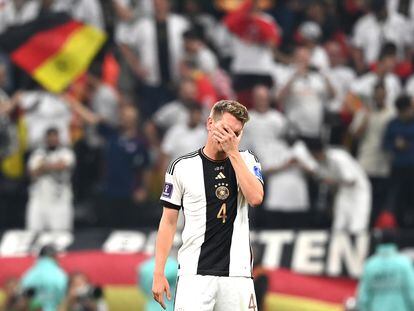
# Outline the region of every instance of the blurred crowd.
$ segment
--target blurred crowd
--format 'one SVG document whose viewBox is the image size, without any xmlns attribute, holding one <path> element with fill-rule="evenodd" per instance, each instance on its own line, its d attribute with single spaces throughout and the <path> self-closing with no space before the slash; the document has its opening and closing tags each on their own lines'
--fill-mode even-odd
<svg viewBox="0 0 414 311">
<path fill-rule="evenodd" d="M 108 35 L 108 40 L 86 74 L 77 79 L 64 94 L 48 93 L 15 65 L 6 53 L 0 53 L 0 228 L 23 227 L 33 230 L 63 230 L 93 226 L 125 228 L 156 225 L 161 211 L 158 200 L 166 167 L 172 159 L 201 147 L 206 137 L 204 122 L 212 105 L 219 99 L 236 99 L 248 107 L 251 119 L 245 128 L 241 148 L 252 150 L 261 161 L 267 189 L 264 205 L 253 212 L 253 225 L 262 228 L 327 227 L 355 232 L 373 227 L 408 227 L 414 225 L 414 62 L 414 1 L 398 0 L 242 0 L 238 1 L 168 0 L 0 0 L 0 32 L 5 33 L 10 27 L 31 21 L 48 12 L 65 11 L 76 19 L 104 30 Z"/>
</svg>

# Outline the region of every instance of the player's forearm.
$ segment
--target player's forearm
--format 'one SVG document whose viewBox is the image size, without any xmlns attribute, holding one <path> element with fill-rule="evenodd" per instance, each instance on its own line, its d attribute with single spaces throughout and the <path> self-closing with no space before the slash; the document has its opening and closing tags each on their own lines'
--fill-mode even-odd
<svg viewBox="0 0 414 311">
<path fill-rule="evenodd" d="M 229 155 L 230 160 L 235 171 L 238 183 L 241 189 L 243 194 L 247 201 L 251 206 L 257 206 L 261 204 L 263 200 L 264 193 L 263 186 L 260 182 L 249 170 L 238 151 L 230 154 Z"/>
<path fill-rule="evenodd" d="M 156 241 L 155 260 L 155 267 L 154 274 L 164 274 L 164 270 L 167 259 L 172 246 L 174 237 L 176 230 L 176 224 L 169 221 L 163 216 L 161 219 Z"/>
</svg>

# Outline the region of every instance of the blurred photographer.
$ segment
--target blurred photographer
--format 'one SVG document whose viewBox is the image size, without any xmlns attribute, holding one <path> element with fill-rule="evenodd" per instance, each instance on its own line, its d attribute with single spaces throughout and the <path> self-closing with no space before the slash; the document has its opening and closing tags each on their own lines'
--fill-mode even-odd
<svg viewBox="0 0 414 311">
<path fill-rule="evenodd" d="M 40 250 L 39 257 L 36 262 L 23 276 L 21 282 L 21 288 L 29 294 L 33 290 L 34 297 L 37 301 L 42 311 L 57 311 L 63 300 L 67 286 L 67 276 L 63 269 L 59 265 L 57 261 L 57 252 L 54 247 L 50 245 L 46 245 Z M 22 310 L 39 310 L 37 309 L 27 308 Z"/>
<path fill-rule="evenodd" d="M 38 300 L 35 299 L 35 289 L 31 288 L 24 289 L 24 290 L 20 288 L 18 278 L 9 278 L 5 283 L 4 288 L 5 298 L 3 306 L 0 306 L 0 311 L 42 311 L 41 306 Z"/>
<path fill-rule="evenodd" d="M 82 273 L 78 272 L 71 275 L 69 282 L 69 287 L 68 292 L 66 309 L 64 310 L 71 311 L 107 311 L 108 307 L 103 294 L 102 288 L 97 286 L 93 286 L 89 281 L 86 275 Z"/>
</svg>

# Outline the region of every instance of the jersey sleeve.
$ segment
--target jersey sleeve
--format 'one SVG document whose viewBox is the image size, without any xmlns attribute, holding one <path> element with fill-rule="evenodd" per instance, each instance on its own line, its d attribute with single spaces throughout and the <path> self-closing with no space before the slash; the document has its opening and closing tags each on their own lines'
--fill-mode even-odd
<svg viewBox="0 0 414 311">
<path fill-rule="evenodd" d="M 258 158 L 257 157 L 254 153 L 248 150 L 244 153 L 246 153 L 245 160 L 247 166 L 251 173 L 263 184 L 264 184 L 261 165 Z"/>
<path fill-rule="evenodd" d="M 171 170 L 171 164 L 165 175 L 165 181 L 163 189 L 161 194 L 160 201 L 164 207 L 179 210 L 181 209 L 182 198 L 183 194 L 182 186 L 179 179 L 179 172 L 177 167 Z"/>
</svg>

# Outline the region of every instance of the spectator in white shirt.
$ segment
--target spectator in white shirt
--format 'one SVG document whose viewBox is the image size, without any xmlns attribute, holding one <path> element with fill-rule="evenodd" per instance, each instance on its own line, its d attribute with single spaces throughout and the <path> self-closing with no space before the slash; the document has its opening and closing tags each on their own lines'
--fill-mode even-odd
<svg viewBox="0 0 414 311">
<path fill-rule="evenodd" d="M 187 106 L 189 106 L 196 102 L 197 96 L 197 87 L 194 81 L 190 79 L 185 79 L 180 82 L 178 89 L 178 98 L 166 104 L 158 110 L 154 114 L 152 119 L 155 124 L 161 131 L 165 132 L 171 127 L 177 124 L 182 124 L 188 122 L 188 113 Z"/>
<path fill-rule="evenodd" d="M 75 157 L 73 151 L 66 147 L 61 147 L 59 136 L 59 131 L 55 128 L 48 128 L 45 133 L 45 147 L 36 149 L 29 158 L 28 163 L 29 173 L 32 179 L 29 194 L 29 199 L 27 208 L 26 229 L 35 231 L 50 230 L 71 230 L 73 227 L 73 219 L 74 215 L 73 210 L 71 178 L 71 172 L 75 163 Z"/>
<path fill-rule="evenodd" d="M 74 18 L 87 24 L 92 25 L 100 29 L 104 30 L 105 26 L 103 12 L 101 4 L 99 0 L 53 0 L 52 10 L 57 11 L 61 11 L 66 12 Z"/>
<path fill-rule="evenodd" d="M 39 1 L 35 0 L 20 1 L 10 0 L 2 0 L 0 3 L 0 33 L 4 32 L 10 26 L 23 24 L 30 21 L 34 19 L 38 16 L 40 8 Z"/>
<path fill-rule="evenodd" d="M 398 58 L 401 59 L 405 57 L 405 51 L 406 47 L 412 45 L 412 32 L 409 24 L 406 18 L 397 12 L 392 12 L 388 13 L 386 5 L 386 0 L 373 0 L 371 4 L 371 12 L 360 18 L 354 26 L 352 42 L 354 49 L 353 54 L 356 65 L 360 67 L 364 65 L 369 66 L 376 62 L 379 58 L 382 46 L 387 42 L 391 42 L 396 45 Z"/>
<path fill-rule="evenodd" d="M 341 112 L 344 106 L 344 102 L 352 84 L 356 78 L 356 74 L 352 67 L 346 65 L 346 60 L 345 53 L 339 44 L 334 41 L 330 41 L 325 46 L 325 48 L 329 57 L 330 68 L 325 72 L 335 91 L 335 96 L 330 101 L 326 108 L 326 125 L 329 131 L 329 139 L 330 143 L 335 144 L 341 143 L 342 140 L 347 127 L 342 120 L 341 116 Z"/>
<path fill-rule="evenodd" d="M 30 150 L 38 147 L 43 143 L 45 135 L 47 129 L 52 127 L 57 128 L 59 132 L 60 142 L 64 145 L 68 145 L 70 142 L 70 137 L 69 130 L 72 114 L 66 102 L 60 96 L 44 91 L 28 91 L 22 93 L 18 98 L 19 107 L 24 111 L 24 116 L 27 128 L 28 136 L 28 146 Z"/>
<path fill-rule="evenodd" d="M 347 151 L 337 148 L 327 148 L 320 142 L 315 141 L 308 145 L 313 156 L 319 165 L 314 172 L 319 177 L 321 182 L 336 188 L 333 210 L 333 230 L 344 231 L 355 234 L 368 230 L 371 207 L 371 186 L 368 177 L 360 165 Z"/>
<path fill-rule="evenodd" d="M 384 205 L 387 197 L 388 181 L 390 173 L 390 155 L 383 151 L 382 144 L 382 139 L 389 121 L 395 116 L 394 110 L 385 104 L 386 92 L 384 84 L 381 81 L 375 86 L 373 98 L 356 114 L 350 127 L 351 133 L 355 136 L 360 139 L 358 154 L 358 161 L 367 174 L 372 184 L 372 204 L 371 223 L 375 222 L 376 219 L 385 206 Z"/>
<path fill-rule="evenodd" d="M 198 69 L 210 75 L 214 74 L 218 68 L 218 61 L 214 53 L 207 47 L 202 38 L 201 34 L 196 31 L 197 30 L 192 29 L 187 31 L 183 34 L 184 40 L 184 49 L 185 51 L 184 58 L 189 61 L 192 61 Z"/>
<path fill-rule="evenodd" d="M 139 93 L 143 98 L 143 114 L 148 116 L 172 98 L 171 94 L 174 83 L 179 77 L 179 65 L 184 52 L 183 39 L 183 34 L 189 27 L 187 20 L 181 16 L 171 13 L 169 0 L 153 0 L 154 6 L 154 16 L 146 18 L 138 19 L 134 24 L 119 28 L 115 38 L 120 45 L 121 51 L 127 62 L 138 79 L 144 84 Z"/>
<path fill-rule="evenodd" d="M 373 97 L 374 89 L 375 85 L 382 79 L 384 82 L 386 93 L 386 104 L 390 107 L 394 107 L 394 102 L 400 94 L 402 90 L 401 84 L 399 78 L 393 73 L 396 63 L 396 50 L 394 44 L 386 44 L 383 48 L 375 70 L 367 73 L 356 79 L 351 86 L 351 91 L 354 95 L 359 96 L 362 101 L 368 100 L 368 99 Z"/>
<path fill-rule="evenodd" d="M 310 21 L 306 21 L 300 25 L 298 31 L 300 38 L 301 42 L 307 46 L 308 46 L 311 51 L 311 57 L 310 64 L 320 70 L 326 71 L 329 67 L 329 61 L 327 53 L 324 49 L 319 43 L 322 35 L 322 31 L 320 27 L 317 23 Z"/>
<path fill-rule="evenodd" d="M 310 200 L 306 175 L 307 173 L 315 168 L 315 161 L 310 155 L 303 142 L 298 141 L 291 145 L 287 141 L 282 141 L 278 144 L 269 145 L 269 155 L 271 151 L 274 156 L 261 159 L 263 173 L 266 179 L 266 194 L 264 202 L 265 213 L 261 222 L 265 227 L 270 228 L 280 227 L 285 228 L 300 227 L 305 228 L 311 226 L 311 220 L 309 212 Z"/>
<path fill-rule="evenodd" d="M 408 79 L 405 86 L 405 90 L 406 94 L 413 98 L 414 98 L 414 75 L 411 75 Z"/>
<path fill-rule="evenodd" d="M 253 105 L 254 109 L 249 110 L 249 114 L 250 118 L 244 129 L 244 133 L 241 143 L 242 148 L 245 148 L 253 151 L 258 157 L 261 160 L 275 155 L 271 150 L 273 145 L 277 145 L 281 143 L 286 132 L 287 122 L 285 116 L 275 109 L 271 107 L 270 89 L 264 85 L 258 85 L 253 90 Z"/>
<path fill-rule="evenodd" d="M 231 12 L 225 17 L 223 21 L 226 27 L 232 35 L 232 56 L 231 71 L 234 76 L 233 84 L 239 100 L 249 109 L 252 103 L 251 96 L 251 91 L 254 86 L 260 84 L 264 84 L 271 87 L 273 84 L 271 73 L 273 63 L 274 51 L 280 40 L 278 25 L 272 17 L 259 8 L 257 1 L 246 0 L 239 8 Z"/>
<path fill-rule="evenodd" d="M 180 123 L 176 124 L 169 129 L 164 136 L 161 146 L 161 150 L 163 155 L 163 167 L 166 168 L 169 162 L 181 156 L 196 150 L 202 146 L 207 134 L 203 121 L 203 116 L 202 107 L 195 103 L 186 108 L 188 111 L 188 121 L 184 123 Z"/>
<path fill-rule="evenodd" d="M 277 95 L 278 102 L 282 105 L 285 111 L 287 118 L 293 127 L 303 139 L 320 137 L 323 129 L 325 103 L 335 96 L 335 92 L 330 82 L 326 76 L 319 71 L 314 70 L 310 65 L 311 53 L 310 49 L 305 46 L 298 46 L 295 51 L 294 60 L 293 64 L 289 69 L 289 74 L 285 75 L 285 81 L 277 81 L 278 88 Z"/>
</svg>

